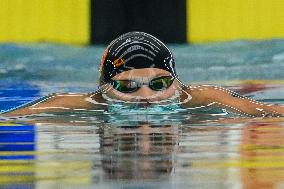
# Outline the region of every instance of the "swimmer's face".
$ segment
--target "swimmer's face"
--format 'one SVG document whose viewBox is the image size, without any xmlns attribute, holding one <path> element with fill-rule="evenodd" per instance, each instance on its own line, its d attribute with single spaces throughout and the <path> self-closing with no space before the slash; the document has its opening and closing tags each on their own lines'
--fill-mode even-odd
<svg viewBox="0 0 284 189">
<path fill-rule="evenodd" d="M 116 75 L 112 78 L 113 82 L 112 84 L 110 83 L 102 87 L 107 95 L 112 98 L 120 100 L 133 102 L 134 101 L 139 101 L 152 102 L 161 101 L 175 96 L 180 89 L 181 85 L 177 80 L 173 78 L 169 72 L 161 69 L 155 68 L 146 68 L 142 69 L 135 69 L 127 71 L 121 73 Z"/>
</svg>

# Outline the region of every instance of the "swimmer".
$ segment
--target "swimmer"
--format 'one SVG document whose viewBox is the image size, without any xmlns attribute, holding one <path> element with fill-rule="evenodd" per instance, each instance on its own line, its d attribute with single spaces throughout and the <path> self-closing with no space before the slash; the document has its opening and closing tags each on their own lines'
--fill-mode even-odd
<svg viewBox="0 0 284 189">
<path fill-rule="evenodd" d="M 284 115 L 284 107 L 279 105 L 265 104 L 246 97 L 241 96 L 234 92 L 221 87 L 205 85 L 200 86 L 186 85 L 181 82 L 176 71 L 174 58 L 171 52 L 166 45 L 156 38 L 149 34 L 141 32 L 129 32 L 117 38 L 110 43 L 103 54 L 100 66 L 99 90 L 88 94 L 53 94 L 23 106 L 7 112 L 3 115 L 10 116 L 17 116 L 43 113 L 64 112 L 68 112 L 84 110 L 89 111 L 107 111 L 108 104 L 113 103 L 136 104 L 142 108 L 157 104 L 167 104 L 174 102 L 180 106 L 187 109 L 212 108 L 218 108 L 241 115 L 252 117 L 275 117 Z"/>
</svg>

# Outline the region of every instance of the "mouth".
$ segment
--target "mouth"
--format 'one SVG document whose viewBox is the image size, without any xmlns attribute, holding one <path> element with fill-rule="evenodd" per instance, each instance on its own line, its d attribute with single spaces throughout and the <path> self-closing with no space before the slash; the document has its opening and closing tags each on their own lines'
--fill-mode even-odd
<svg viewBox="0 0 284 189">
<path fill-rule="evenodd" d="M 152 103 L 147 100 L 141 99 L 143 100 L 139 100 L 137 104 L 138 107 L 141 108 L 147 108 L 153 105 L 153 103 Z"/>
<path fill-rule="evenodd" d="M 143 102 L 140 102 L 137 104 L 139 108 L 147 108 L 151 106 L 153 104 L 147 101 L 145 102 L 141 101 Z"/>
</svg>

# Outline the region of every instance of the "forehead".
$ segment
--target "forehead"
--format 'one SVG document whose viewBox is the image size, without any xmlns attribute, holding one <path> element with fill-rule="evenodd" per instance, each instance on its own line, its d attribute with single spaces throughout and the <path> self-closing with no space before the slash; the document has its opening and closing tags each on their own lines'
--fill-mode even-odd
<svg viewBox="0 0 284 189">
<path fill-rule="evenodd" d="M 149 77 L 166 76 L 171 75 L 170 72 L 166 71 L 162 69 L 156 68 L 146 68 L 142 69 L 135 69 L 126 71 L 118 74 L 113 77 L 113 79 L 123 79 L 134 78 L 145 77 Z"/>
</svg>

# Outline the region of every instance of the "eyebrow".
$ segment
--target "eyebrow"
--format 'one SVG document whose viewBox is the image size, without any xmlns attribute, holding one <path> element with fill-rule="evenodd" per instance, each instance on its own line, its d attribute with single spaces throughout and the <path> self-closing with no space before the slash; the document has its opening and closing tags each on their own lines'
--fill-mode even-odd
<svg viewBox="0 0 284 189">
<path fill-rule="evenodd" d="M 149 80 L 159 77 L 166 76 L 173 76 L 169 73 L 159 73 L 155 75 L 150 77 L 146 76 L 147 77 L 140 77 L 132 76 L 128 78 L 118 79 L 113 79 L 116 80 L 135 80 L 143 78 L 143 79 L 146 78 Z"/>
<path fill-rule="evenodd" d="M 159 74 L 158 74 L 154 76 L 148 77 L 137 77 L 133 76 L 135 77 L 131 77 L 127 79 L 124 80 L 140 80 L 142 78 L 143 79 L 152 80 L 152 79 L 164 76 L 170 76 L 172 75 L 161 74 L 163 73 Z"/>
</svg>

